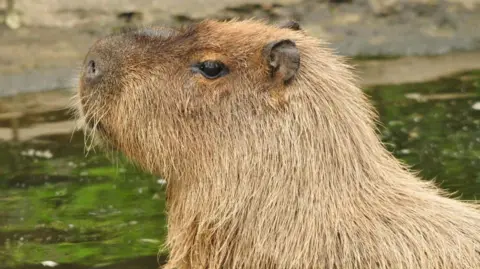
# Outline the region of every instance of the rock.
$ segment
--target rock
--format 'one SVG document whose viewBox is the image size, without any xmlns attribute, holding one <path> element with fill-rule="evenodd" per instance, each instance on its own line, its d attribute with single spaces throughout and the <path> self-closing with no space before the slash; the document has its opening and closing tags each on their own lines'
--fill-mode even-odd
<svg viewBox="0 0 480 269">
<path fill-rule="evenodd" d="M 480 6 L 480 0 L 446 0 L 446 2 L 451 3 L 453 3 L 458 4 L 471 11 L 473 11 L 475 8 Z"/>
<path fill-rule="evenodd" d="M 46 267 L 55 267 L 59 264 L 53 261 L 44 261 L 40 263 L 42 264 L 42 265 Z"/>
<path fill-rule="evenodd" d="M 389 15 L 393 13 L 397 13 L 406 9 L 412 9 L 416 11 L 419 9 L 418 13 L 426 13 L 421 10 L 425 9 L 428 13 L 435 5 L 436 7 L 441 0 L 368 0 L 369 5 L 374 14 L 379 15 Z M 454 1 L 480 1 L 480 0 L 451 0 Z"/>
<path fill-rule="evenodd" d="M 11 29 L 18 29 L 21 25 L 21 20 L 19 15 L 18 12 L 14 11 L 9 11 L 5 16 L 5 24 Z"/>
<path fill-rule="evenodd" d="M 331 47 L 341 55 L 366 57 L 391 56 L 437 55 L 455 51 L 470 51 L 480 49 L 480 33 L 477 29 L 480 21 L 478 0 L 356 0 L 349 4 L 334 4 L 329 0 L 228 0 L 219 2 L 215 0 L 165 0 L 161 1 L 133 0 L 119 0 L 114 2 L 107 0 L 85 0 L 81 2 L 58 0 L 23 0 L 17 2 L 14 10 L 19 10 L 20 17 L 9 18 L 9 25 L 13 28 L 18 27 L 20 18 L 22 27 L 14 31 L 0 31 L 0 96 L 12 95 L 18 92 L 27 92 L 70 87 L 76 85 L 77 66 L 81 63 L 88 48 L 97 38 L 109 34 L 113 31 L 138 25 L 158 25 L 179 26 L 206 18 L 223 19 L 237 18 L 242 19 L 257 17 L 273 23 L 292 19 L 298 21 L 303 29 L 315 36 L 329 42 Z M 6 15 L 0 11 L 0 23 L 4 22 Z M 476 10 L 470 11 L 460 5 L 471 7 L 476 6 Z M 373 13 L 387 15 L 374 17 Z"/>
<path fill-rule="evenodd" d="M 369 41 L 370 44 L 373 45 L 381 45 L 387 42 L 387 38 L 384 36 L 374 36 L 376 37 L 372 37 Z"/>
<path fill-rule="evenodd" d="M 379 15 L 387 15 L 393 12 L 395 8 L 400 2 L 399 0 L 368 0 L 369 5 L 374 14 Z"/>
<path fill-rule="evenodd" d="M 16 8 L 22 12 L 24 24 L 30 26 L 69 27 L 73 27 L 87 23 L 94 22 L 98 25 L 103 25 L 117 21 L 116 15 L 122 13 L 137 12 L 145 14 L 142 23 L 149 24 L 155 20 L 155 14 L 166 12 L 169 16 L 184 15 L 194 19 L 199 19 L 216 15 L 227 8 L 232 7 L 259 4 L 266 6 L 274 4 L 284 6 L 302 3 L 302 0 L 226 0 L 222 1 L 212 0 L 190 0 L 186 1 L 170 0 L 155 1 L 147 0 L 119 0 L 115 1 L 105 0 L 90 0 L 76 1 L 54 0 L 25 0 L 16 2 Z"/>
<path fill-rule="evenodd" d="M 477 102 L 472 105 L 472 109 L 476 110 L 480 110 L 480 102 Z"/>
<path fill-rule="evenodd" d="M 340 16 L 335 17 L 334 21 L 332 22 L 338 25 L 345 25 L 345 26 L 357 23 L 361 20 L 361 15 L 357 13 L 347 13 Z"/>
</svg>

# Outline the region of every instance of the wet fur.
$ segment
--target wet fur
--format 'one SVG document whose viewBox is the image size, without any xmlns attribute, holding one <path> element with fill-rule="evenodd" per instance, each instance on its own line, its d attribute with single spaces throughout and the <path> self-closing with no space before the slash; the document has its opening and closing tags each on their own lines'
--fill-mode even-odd
<svg viewBox="0 0 480 269">
<path fill-rule="evenodd" d="M 368 268 L 398 268 L 447 269 L 480 268 L 480 214 L 476 205 L 451 198 L 432 182 L 421 180 L 387 151 L 376 133 L 376 116 L 370 103 L 359 88 L 349 67 L 320 41 L 294 29 L 285 29 L 250 20 L 225 22 L 206 21 L 161 38 L 129 37 L 112 37 L 96 44 L 93 50 L 107 50 L 116 46 L 122 53 L 121 64 L 115 66 L 114 81 L 89 91 L 81 83 L 78 97 L 91 101 L 78 103 L 84 117 L 102 123 L 103 131 L 96 131 L 109 143 L 148 170 L 167 179 L 169 263 L 164 268 L 239 268 L 318 268 L 341 269 Z M 271 40 L 292 39 L 300 52 L 300 69 L 293 80 L 286 84 L 271 74 L 260 51 Z M 191 61 L 211 57 L 220 58 L 233 69 L 230 75 L 212 82 L 190 72 L 186 69 Z"/>
</svg>

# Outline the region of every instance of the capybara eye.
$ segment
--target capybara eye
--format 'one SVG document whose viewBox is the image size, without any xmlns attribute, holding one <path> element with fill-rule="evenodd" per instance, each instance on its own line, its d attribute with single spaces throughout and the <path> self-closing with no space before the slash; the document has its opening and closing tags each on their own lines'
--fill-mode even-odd
<svg viewBox="0 0 480 269">
<path fill-rule="evenodd" d="M 199 72 L 205 77 L 209 79 L 214 79 L 225 75 L 228 73 L 228 69 L 222 62 L 218 61 L 204 61 L 193 66 L 193 71 L 195 72 Z"/>
</svg>

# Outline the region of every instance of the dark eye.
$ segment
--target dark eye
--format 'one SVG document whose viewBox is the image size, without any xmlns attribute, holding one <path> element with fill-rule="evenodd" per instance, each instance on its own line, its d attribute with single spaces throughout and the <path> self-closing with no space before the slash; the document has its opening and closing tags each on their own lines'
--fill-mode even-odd
<svg viewBox="0 0 480 269">
<path fill-rule="evenodd" d="M 209 79 L 214 79 L 225 75 L 228 73 L 228 69 L 222 62 L 218 61 L 204 61 L 193 66 L 193 71 L 195 72 L 199 72 L 205 77 Z"/>
</svg>

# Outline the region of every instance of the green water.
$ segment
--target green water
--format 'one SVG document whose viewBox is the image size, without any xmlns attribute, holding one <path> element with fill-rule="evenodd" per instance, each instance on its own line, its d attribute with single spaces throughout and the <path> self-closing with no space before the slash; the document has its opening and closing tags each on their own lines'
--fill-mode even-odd
<svg viewBox="0 0 480 269">
<path fill-rule="evenodd" d="M 70 142 L 70 136 L 39 137 L 38 141 L 18 144 L 0 143 L 0 268 L 44 268 L 40 262 L 54 261 L 60 265 L 54 268 L 121 268 L 126 269 L 157 268 L 157 255 L 166 235 L 164 204 L 165 190 L 159 178 L 143 173 L 123 160 L 113 163 L 101 153 L 90 152 L 85 158 L 82 134 L 75 134 Z M 436 178 L 443 188 L 458 192 L 468 199 L 480 195 L 480 111 L 473 109 L 474 104 L 480 101 L 480 70 L 433 82 L 394 86 L 382 86 L 366 89 L 380 113 L 382 125 L 381 130 L 383 139 L 394 154 L 421 172 L 425 178 Z M 405 97 L 409 93 L 419 93 L 438 100 L 417 100 Z M 466 94 L 474 95 L 468 97 L 448 96 L 444 94 Z M 160 251 L 159 259 L 160 263 L 165 259 L 165 251 Z"/>
</svg>

